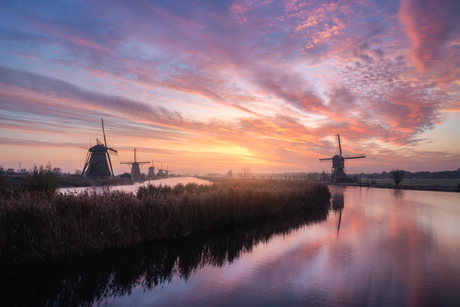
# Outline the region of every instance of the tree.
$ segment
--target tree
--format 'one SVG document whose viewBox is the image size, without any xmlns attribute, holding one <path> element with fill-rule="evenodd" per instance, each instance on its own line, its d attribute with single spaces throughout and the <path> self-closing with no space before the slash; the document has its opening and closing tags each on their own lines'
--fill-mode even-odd
<svg viewBox="0 0 460 307">
<path fill-rule="evenodd" d="M 352 178 L 354 182 L 359 183 L 360 183 L 360 178 L 356 175 L 355 174 Z"/>
<path fill-rule="evenodd" d="M 4 171 L 2 166 L 0 166 L 0 193 L 1 195 L 4 191 L 5 193 L 5 189 L 6 187 L 5 182 L 6 180 Z"/>
<path fill-rule="evenodd" d="M 321 180 L 324 181 L 328 180 L 329 177 L 327 173 L 323 170 L 323 171 L 320 176 Z"/>
<path fill-rule="evenodd" d="M 50 163 L 48 163 L 46 167 L 41 166 L 38 168 L 34 166 L 32 173 L 29 177 L 29 190 L 44 191 L 51 192 L 55 192 L 59 188 L 60 184 L 59 178 L 57 176 L 53 171 Z"/>
<path fill-rule="evenodd" d="M 61 176 L 62 170 L 62 169 L 58 167 L 54 167 L 56 168 L 53 168 L 53 173 L 54 173 L 59 176 L 60 174 Z"/>
<path fill-rule="evenodd" d="M 229 170 L 227 173 L 227 177 L 231 178 L 232 176 L 233 178 L 233 174 L 232 170 Z"/>
<path fill-rule="evenodd" d="M 240 175 L 238 176 L 244 179 L 250 178 L 252 173 L 249 167 L 244 167 L 239 171 L 238 175 Z"/>
<path fill-rule="evenodd" d="M 397 186 L 405 177 L 405 172 L 403 170 L 396 169 L 392 171 L 392 176 Z"/>
</svg>

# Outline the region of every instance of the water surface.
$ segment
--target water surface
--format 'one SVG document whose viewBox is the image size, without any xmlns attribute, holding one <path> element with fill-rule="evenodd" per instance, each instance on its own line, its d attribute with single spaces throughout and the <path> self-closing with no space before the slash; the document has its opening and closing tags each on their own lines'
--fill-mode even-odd
<svg viewBox="0 0 460 307">
<path fill-rule="evenodd" d="M 319 210 L 310 216 L 293 216 L 239 226 L 234 229 L 200 235 L 171 242 L 159 242 L 121 251 L 79 258 L 39 268 L 11 281 L 6 290 L 6 301 L 26 306 L 31 302 L 36 306 L 54 305 L 69 306 L 73 305 L 142 306 L 381 306 L 460 306 L 460 194 L 448 192 L 411 191 L 353 187 L 332 187 L 334 198 L 325 210 Z"/>
<path fill-rule="evenodd" d="M 159 186 L 159 185 L 166 186 L 174 186 L 180 183 L 185 184 L 189 183 L 206 184 L 210 184 L 210 182 L 206 180 L 199 179 L 194 177 L 173 177 L 175 178 L 170 178 L 154 180 L 149 180 L 142 182 L 136 182 L 132 185 L 107 186 L 95 187 L 78 187 L 60 188 L 59 191 L 63 193 L 79 193 L 87 190 L 92 191 L 101 192 L 108 189 L 111 191 L 123 191 L 137 193 L 138 188 L 142 186 L 152 185 Z"/>
</svg>

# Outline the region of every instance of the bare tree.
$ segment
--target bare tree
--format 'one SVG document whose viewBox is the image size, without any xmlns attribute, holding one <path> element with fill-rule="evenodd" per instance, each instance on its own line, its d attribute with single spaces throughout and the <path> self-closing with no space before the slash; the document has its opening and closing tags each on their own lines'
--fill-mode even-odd
<svg viewBox="0 0 460 307">
<path fill-rule="evenodd" d="M 238 174 L 240 178 L 246 179 L 251 177 L 252 173 L 249 167 L 243 167 L 239 172 Z"/>
<path fill-rule="evenodd" d="M 232 176 L 233 178 L 233 174 L 232 170 L 229 170 L 227 173 L 227 177 L 231 178 Z"/>
<path fill-rule="evenodd" d="M 392 171 L 392 176 L 397 186 L 405 177 L 405 172 L 403 170 L 396 169 Z"/>
</svg>

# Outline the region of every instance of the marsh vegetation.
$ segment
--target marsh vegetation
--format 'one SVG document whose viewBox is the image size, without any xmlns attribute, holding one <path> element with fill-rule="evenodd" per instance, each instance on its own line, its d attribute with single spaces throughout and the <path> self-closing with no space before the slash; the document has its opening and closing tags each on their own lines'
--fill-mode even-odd
<svg viewBox="0 0 460 307">
<path fill-rule="evenodd" d="M 307 211 L 330 200 L 330 192 L 327 185 L 307 181 L 249 180 L 231 180 L 220 184 L 204 185 L 193 184 L 159 187 L 153 186 L 141 187 L 137 193 L 117 191 L 98 193 L 88 191 L 78 194 L 49 193 L 42 191 L 27 191 L 13 195 L 0 195 L 0 266 L 4 267 L 12 263 L 21 264 L 50 259 L 136 245 L 143 242 L 189 236 L 196 233 L 225 228 L 246 221 L 251 221 L 293 213 Z"/>
</svg>

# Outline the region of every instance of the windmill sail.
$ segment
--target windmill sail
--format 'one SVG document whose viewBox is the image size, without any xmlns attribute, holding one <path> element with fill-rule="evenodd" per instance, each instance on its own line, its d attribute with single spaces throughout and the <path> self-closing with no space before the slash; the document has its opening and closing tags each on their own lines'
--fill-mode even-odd
<svg viewBox="0 0 460 307">
<path fill-rule="evenodd" d="M 147 164 L 151 162 L 138 162 L 136 159 L 136 148 L 134 148 L 134 161 L 132 162 L 120 162 L 120 164 L 127 164 L 130 166 L 131 170 L 131 175 L 133 179 L 139 179 L 141 176 L 140 170 L 140 166 L 142 167 L 143 164 Z"/>
<path fill-rule="evenodd" d="M 346 175 L 344 171 L 345 165 L 345 160 L 348 159 L 352 159 L 365 158 L 366 156 L 365 155 L 351 156 L 343 157 L 342 154 L 342 150 L 341 146 L 340 137 L 337 133 L 337 137 L 339 149 L 339 155 L 334 155 L 333 157 L 329 158 L 322 158 L 318 160 L 323 161 L 332 160 L 332 171 L 331 182 L 334 183 L 341 183 L 354 182 L 353 180 Z"/>
<path fill-rule="evenodd" d="M 97 139 L 97 145 L 90 147 L 88 151 L 83 170 L 82 176 L 91 177 L 100 177 L 102 178 L 107 177 L 114 176 L 113 170 L 110 157 L 109 150 L 117 156 L 117 152 L 115 149 L 109 148 L 107 146 L 104 128 L 103 124 L 103 120 L 101 118 L 104 140 L 104 144 Z"/>
</svg>

